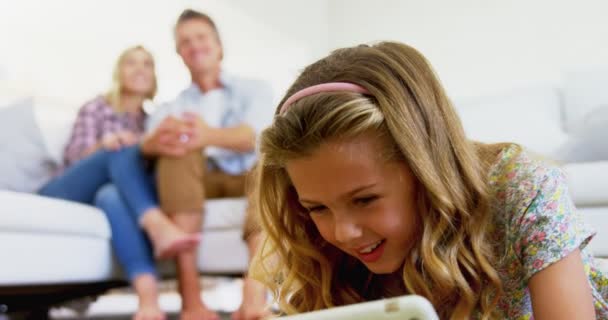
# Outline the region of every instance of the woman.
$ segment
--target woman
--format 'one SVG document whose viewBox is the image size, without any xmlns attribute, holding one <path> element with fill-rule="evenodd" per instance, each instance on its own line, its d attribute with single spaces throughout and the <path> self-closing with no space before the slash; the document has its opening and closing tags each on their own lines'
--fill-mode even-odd
<svg viewBox="0 0 608 320">
<path fill-rule="evenodd" d="M 113 73 L 113 84 L 109 92 L 86 103 L 80 110 L 64 153 L 64 165 L 60 174 L 38 192 L 42 195 L 89 204 L 95 204 L 106 212 L 112 231 L 112 243 L 118 258 L 140 299 L 140 308 L 133 319 L 164 319 L 164 315 L 158 306 L 155 265 L 148 239 L 141 229 L 145 230 L 153 245 L 156 258 L 170 258 L 182 250 L 194 247 L 198 242 L 198 236 L 185 233 L 176 227 L 158 207 L 153 178 L 145 170 L 137 144 L 144 131 L 145 114 L 142 107 L 145 100 L 153 98 L 157 89 L 153 58 L 147 50 L 139 45 L 123 51 L 118 60 Z"/>
</svg>

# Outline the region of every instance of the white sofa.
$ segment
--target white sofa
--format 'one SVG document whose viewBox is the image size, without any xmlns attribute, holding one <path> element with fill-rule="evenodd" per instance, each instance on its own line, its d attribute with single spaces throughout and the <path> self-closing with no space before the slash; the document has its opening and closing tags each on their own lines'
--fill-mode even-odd
<svg viewBox="0 0 608 320">
<path fill-rule="evenodd" d="M 577 137 L 592 124 L 599 128 L 597 134 L 608 138 L 608 74 L 608 70 L 592 70 L 568 73 L 560 85 L 533 86 L 517 89 L 486 97 L 463 99 L 455 99 L 454 103 L 468 136 L 476 140 L 487 142 L 516 142 L 548 159 L 558 159 L 569 158 L 564 154 L 573 150 L 586 150 L 586 148 L 599 148 L 604 155 L 608 154 L 608 141 L 604 140 L 594 139 L 594 144 L 583 145 L 587 142 Z M 571 195 L 576 206 L 588 224 L 598 232 L 590 244 L 595 256 L 608 259 L 608 159 L 604 156 L 583 162 L 567 163 L 558 161 L 566 175 Z M 571 148 L 572 144 L 583 143 L 582 148 Z M 597 115 L 601 115 L 603 119 L 597 119 Z M 600 152 L 588 152 L 595 155 Z"/>
<path fill-rule="evenodd" d="M 12 129 L 6 128 L 7 123 L 0 123 L 0 151 L 3 157 L 20 157 L 19 161 L 8 162 L 9 168 L 3 168 L 4 177 L 0 178 L 0 243 L 0 313 L 41 308 L 41 316 L 48 305 L 60 303 L 72 298 L 98 294 L 111 287 L 125 285 L 122 273 L 114 258 L 110 244 L 111 230 L 103 212 L 92 206 L 38 196 L 30 193 L 45 177 L 40 178 L 49 170 L 33 170 L 32 166 L 58 163 L 76 113 L 75 109 L 67 108 L 54 100 L 35 98 L 32 102 L 34 121 L 41 134 L 30 134 L 31 128 L 22 114 L 16 115 L 13 121 L 26 122 Z M 243 198 L 209 200 L 206 205 L 202 239 L 199 254 L 198 266 L 201 274 L 242 275 L 247 267 L 247 248 L 241 237 L 246 202 Z M 162 263 L 160 267 L 164 276 L 175 275 L 171 263 Z M 38 146 L 33 141 L 37 135 L 42 137 L 41 152 L 30 151 Z M 5 181 L 12 173 L 14 181 Z M 6 116 L 0 108 L 0 117 Z M 32 155 L 40 159 L 31 159 Z"/>
</svg>

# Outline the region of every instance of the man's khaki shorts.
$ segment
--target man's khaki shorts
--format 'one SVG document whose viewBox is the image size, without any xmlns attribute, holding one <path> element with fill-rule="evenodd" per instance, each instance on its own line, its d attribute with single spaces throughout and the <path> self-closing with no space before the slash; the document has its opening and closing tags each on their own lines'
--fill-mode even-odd
<svg viewBox="0 0 608 320">
<path fill-rule="evenodd" d="M 181 157 L 159 157 L 156 162 L 157 191 L 161 208 L 167 214 L 174 214 L 198 212 L 202 212 L 205 199 L 232 197 L 241 197 L 248 194 L 247 186 L 248 174 L 236 175 L 230 175 L 218 170 L 208 170 L 206 159 L 198 150 Z M 259 230 L 250 200 L 248 206 L 243 227 L 243 238 L 247 239 L 250 235 L 259 232 Z"/>
</svg>

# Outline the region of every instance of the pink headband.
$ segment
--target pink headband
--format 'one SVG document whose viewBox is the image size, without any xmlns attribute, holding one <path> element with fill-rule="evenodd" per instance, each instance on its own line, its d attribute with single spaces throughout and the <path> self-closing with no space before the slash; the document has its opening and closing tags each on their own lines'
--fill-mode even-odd
<svg viewBox="0 0 608 320">
<path fill-rule="evenodd" d="M 312 95 L 323 92 L 328 92 L 345 91 L 358 93 L 365 94 L 369 94 L 369 91 L 363 87 L 356 84 L 345 82 L 331 82 L 329 83 L 325 83 L 312 86 L 303 89 L 290 96 L 281 107 L 279 114 L 283 114 L 288 108 L 292 104 L 296 101 L 304 97 Z"/>
</svg>

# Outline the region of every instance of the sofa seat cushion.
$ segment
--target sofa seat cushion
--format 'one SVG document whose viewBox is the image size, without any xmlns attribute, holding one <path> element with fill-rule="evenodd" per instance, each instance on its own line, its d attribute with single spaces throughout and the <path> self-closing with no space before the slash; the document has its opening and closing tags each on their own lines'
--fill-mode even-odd
<svg viewBox="0 0 608 320">
<path fill-rule="evenodd" d="M 112 247 L 109 240 L 98 237 L 74 233 L 63 234 L 46 232 L 31 232 L 1 230 L 0 235 L 0 252 L 2 252 L 2 263 L 0 275 L 0 287 L 35 285 L 45 285 L 77 283 L 89 283 L 105 281 L 112 279 L 117 279 L 113 261 Z"/>
<path fill-rule="evenodd" d="M 31 194 L 0 190 L 0 203 L 4 204 L 0 212 L 0 233 L 7 232 L 15 232 L 41 234 L 75 235 L 106 240 L 110 239 L 111 233 L 109 225 L 103 212 L 95 207 Z"/>
<path fill-rule="evenodd" d="M 110 239 L 111 235 L 110 227 L 103 212 L 92 206 L 30 194 L 0 190 L 0 201 L 5 205 L 0 211 L 0 250 L 7 259 L 3 259 L 0 277 L 0 286 L 38 284 L 81 283 L 101 281 L 122 277 L 114 260 Z M 207 200 L 202 243 L 199 249 L 199 271 L 207 273 L 243 273 L 247 267 L 247 249 L 242 238 L 242 227 L 247 203 L 244 198 Z"/>
<path fill-rule="evenodd" d="M 599 161 L 597 162 L 590 162 L 565 164 L 562 168 L 567 177 L 567 181 L 572 198 L 577 207 L 588 206 L 608 206 L 608 161 Z"/>
<path fill-rule="evenodd" d="M 241 229 L 243 224 L 247 207 L 247 202 L 245 198 L 224 198 L 220 199 L 211 199 L 206 201 L 203 230 L 216 230 L 237 229 Z"/>
<path fill-rule="evenodd" d="M 4 205 L 0 212 L 0 232 L 10 231 L 15 232 L 28 232 L 41 233 L 70 234 L 110 239 L 111 233 L 109 225 L 103 212 L 92 206 L 30 194 L 0 190 L 0 200 Z M 210 230 L 241 229 L 243 222 L 247 203 L 244 198 L 228 198 L 207 201 L 203 229 Z"/>
</svg>

